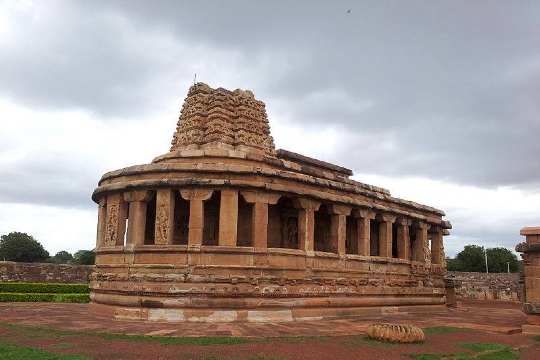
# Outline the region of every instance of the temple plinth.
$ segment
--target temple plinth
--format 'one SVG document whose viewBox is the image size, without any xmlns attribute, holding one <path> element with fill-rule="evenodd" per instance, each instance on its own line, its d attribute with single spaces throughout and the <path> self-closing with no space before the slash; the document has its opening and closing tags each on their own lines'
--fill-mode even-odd
<svg viewBox="0 0 540 360">
<path fill-rule="evenodd" d="M 132 166 L 104 174 L 92 196 L 99 207 L 95 273 L 90 277 L 92 308 L 120 319 L 135 319 L 155 321 L 296 321 L 378 313 L 389 310 L 428 311 L 445 305 L 445 264 L 443 237 L 451 227 L 441 210 L 393 197 L 388 190 L 351 180 L 349 169 L 288 151 L 275 149 L 264 105 L 250 91 L 218 89 L 199 83 L 191 87 L 185 100 L 169 152 L 156 158 L 149 164 Z"/>
</svg>

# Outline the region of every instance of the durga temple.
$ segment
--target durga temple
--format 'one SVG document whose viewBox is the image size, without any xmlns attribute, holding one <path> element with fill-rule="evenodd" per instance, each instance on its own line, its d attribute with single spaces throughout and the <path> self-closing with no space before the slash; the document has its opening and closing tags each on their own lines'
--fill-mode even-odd
<svg viewBox="0 0 540 360">
<path fill-rule="evenodd" d="M 191 86 L 185 100 L 169 152 L 156 158 L 149 164 L 132 166 L 104 174 L 91 198 L 99 205 L 95 271 L 90 281 L 92 310 L 115 318 L 173 322 L 184 321 L 228 322 L 237 321 L 301 321 L 388 312 L 426 312 L 446 306 L 444 237 L 451 227 L 441 210 L 391 196 L 388 190 L 351 180 L 349 169 L 288 151 L 275 148 L 263 102 L 256 99 L 251 91 L 214 89 L 202 83 Z"/>
</svg>

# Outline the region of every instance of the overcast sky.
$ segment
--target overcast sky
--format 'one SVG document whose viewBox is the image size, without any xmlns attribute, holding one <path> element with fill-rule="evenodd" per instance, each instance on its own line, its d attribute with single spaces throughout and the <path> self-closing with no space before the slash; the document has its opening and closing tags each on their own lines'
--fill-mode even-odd
<svg viewBox="0 0 540 360">
<path fill-rule="evenodd" d="M 0 234 L 18 230 L 34 235 L 49 251 L 91 249 L 95 243 L 97 207 L 89 198 L 103 172 L 145 162 L 168 151 L 182 102 L 194 77 L 214 87 L 250 89 L 265 102 L 276 146 L 352 168 L 357 180 L 388 188 L 394 195 L 444 209 L 454 228 L 445 245 L 450 256 L 469 244 L 514 248 L 522 226 L 540 225 L 540 2 L 536 1 L 270 1 L 8 1 L 0 0 Z"/>
</svg>

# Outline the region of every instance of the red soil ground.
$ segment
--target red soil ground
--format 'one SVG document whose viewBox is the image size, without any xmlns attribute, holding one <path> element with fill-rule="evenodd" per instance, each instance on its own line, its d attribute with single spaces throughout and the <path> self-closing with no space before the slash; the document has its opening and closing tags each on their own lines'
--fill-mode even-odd
<svg viewBox="0 0 540 360">
<path fill-rule="evenodd" d="M 540 359 L 540 343 L 529 336 L 516 333 L 525 319 L 518 305 L 495 303 L 466 303 L 455 309 L 422 318 L 412 315 L 389 315 L 385 317 L 326 321 L 322 322 L 271 324 L 170 324 L 127 322 L 96 317 L 87 313 L 87 305 L 75 304 L 5 303 L 0 305 L 0 341 L 39 348 L 52 352 L 83 355 L 96 359 L 327 359 L 406 359 L 410 353 L 445 353 L 470 352 L 462 347 L 462 343 L 493 343 L 509 345 L 524 359 Z M 435 327 L 460 327 L 452 332 L 442 333 L 428 329 L 426 341 L 422 344 L 399 345 L 387 344 L 366 340 L 364 330 L 369 324 L 380 321 L 416 324 L 424 328 Z M 248 336 L 248 339 L 235 339 L 247 343 L 201 345 L 189 340 L 185 344 L 160 338 L 109 336 L 103 333 L 115 333 L 141 335 L 161 335 L 178 337 L 193 336 Z M 210 343 L 221 339 L 209 338 Z"/>
</svg>

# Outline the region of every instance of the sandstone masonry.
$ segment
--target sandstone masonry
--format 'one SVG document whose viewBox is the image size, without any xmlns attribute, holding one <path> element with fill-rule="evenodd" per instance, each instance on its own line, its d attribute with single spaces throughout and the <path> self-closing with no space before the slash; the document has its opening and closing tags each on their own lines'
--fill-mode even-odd
<svg viewBox="0 0 540 360">
<path fill-rule="evenodd" d="M 393 197 L 388 190 L 354 181 L 349 169 L 288 151 L 274 148 L 264 104 L 249 91 L 218 89 L 199 83 L 191 87 L 182 109 L 170 151 L 154 159 L 151 164 L 133 166 L 106 173 L 91 197 L 99 204 L 96 267 L 90 283 L 93 308 L 119 318 L 165 321 L 292 321 L 349 315 L 387 309 L 427 309 L 445 304 L 445 264 L 443 237 L 451 226 L 441 210 Z"/>
<path fill-rule="evenodd" d="M 87 283 L 89 280 L 89 276 L 95 266 L 89 265 L 76 265 L 62 264 L 40 263 L 27 263 L 4 261 L 0 261 L 0 281 L 29 282 L 73 283 Z"/>
</svg>

